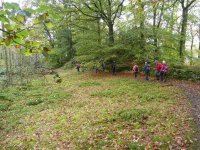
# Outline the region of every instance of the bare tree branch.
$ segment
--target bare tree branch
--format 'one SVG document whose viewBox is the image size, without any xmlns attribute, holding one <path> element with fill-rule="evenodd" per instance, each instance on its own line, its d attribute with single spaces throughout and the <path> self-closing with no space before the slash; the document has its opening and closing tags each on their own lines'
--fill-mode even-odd
<svg viewBox="0 0 200 150">
<path fill-rule="evenodd" d="M 158 22 L 157 27 L 158 29 L 160 26 L 161 22 L 164 11 L 165 0 L 161 1 L 164 2 L 162 4 L 161 11 Z"/>
<path fill-rule="evenodd" d="M 49 42 L 53 49 L 54 47 L 54 41 L 51 36 L 51 34 L 48 28 L 44 22 L 43 23 L 45 32 L 46 30 L 47 35 L 49 38 Z"/>
<path fill-rule="evenodd" d="M 98 19 L 98 17 L 96 16 L 90 15 L 84 12 L 78 7 L 74 4 L 72 4 L 76 9 L 84 15 L 88 17 L 90 17 Z"/>
<path fill-rule="evenodd" d="M 0 28 L 0 31 L 4 32 L 8 34 L 9 34 L 11 33 L 5 30 Z"/>
<path fill-rule="evenodd" d="M 187 9 L 197 0 L 193 0 L 186 6 L 186 10 Z"/>
<path fill-rule="evenodd" d="M 120 12 L 119 14 L 121 15 L 123 5 L 124 1 L 125 0 L 122 0 L 122 1 L 118 6 L 116 10 L 114 11 L 112 15 L 115 14 L 112 21 L 113 21 L 113 23 L 116 18 L 119 11 L 119 8 L 120 10 Z M 121 10 L 120 8 L 120 6 L 121 8 Z"/>
<path fill-rule="evenodd" d="M 103 12 L 103 7 L 101 1 L 102 0 L 98 0 L 100 7 L 100 15 L 104 21 L 108 24 L 108 17 L 104 11 Z"/>
</svg>

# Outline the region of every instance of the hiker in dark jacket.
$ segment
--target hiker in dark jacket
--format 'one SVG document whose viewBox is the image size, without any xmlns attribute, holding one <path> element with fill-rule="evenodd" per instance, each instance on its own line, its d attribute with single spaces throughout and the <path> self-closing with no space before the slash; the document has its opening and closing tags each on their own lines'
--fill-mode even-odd
<svg viewBox="0 0 200 150">
<path fill-rule="evenodd" d="M 114 75 L 116 75 L 116 62 L 114 60 L 111 65 L 112 73 Z"/>
<path fill-rule="evenodd" d="M 145 74 L 146 80 L 149 80 L 150 70 L 150 64 L 149 66 L 148 62 L 145 62 L 144 70 Z"/>
<path fill-rule="evenodd" d="M 76 67 L 77 71 L 80 72 L 80 67 L 81 67 L 79 62 L 78 64 L 77 62 Z"/>
</svg>

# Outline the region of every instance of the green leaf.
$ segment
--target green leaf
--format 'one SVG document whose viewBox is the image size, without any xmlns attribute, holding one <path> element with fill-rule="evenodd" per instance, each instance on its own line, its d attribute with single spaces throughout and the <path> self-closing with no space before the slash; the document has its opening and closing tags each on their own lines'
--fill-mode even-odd
<svg viewBox="0 0 200 150">
<path fill-rule="evenodd" d="M 30 41 L 26 41 L 26 45 L 29 46 L 31 46 L 32 42 Z"/>
<path fill-rule="evenodd" d="M 19 36 L 26 37 L 29 35 L 29 31 L 27 30 L 23 30 L 23 31 L 18 33 Z"/>
<path fill-rule="evenodd" d="M 23 39 L 21 38 L 17 38 L 13 40 L 15 41 L 13 42 L 16 42 L 18 44 L 22 44 L 23 43 Z"/>
<path fill-rule="evenodd" d="M 45 13 L 41 15 L 38 17 L 39 22 L 40 21 L 44 21 L 46 18 L 47 20 L 48 14 L 49 13 Z"/>
<path fill-rule="evenodd" d="M 0 45 L 5 45 L 5 39 L 0 39 Z"/>
<path fill-rule="evenodd" d="M 47 5 L 43 5 L 39 6 L 39 8 L 37 10 L 37 12 L 45 12 L 50 9 L 49 8 Z"/>
<path fill-rule="evenodd" d="M 26 56 L 30 56 L 32 54 L 30 50 L 24 50 L 25 57 Z"/>
<path fill-rule="evenodd" d="M 41 46 L 40 45 L 40 43 L 38 42 L 34 42 L 33 41 L 32 46 L 37 47 Z"/>
<path fill-rule="evenodd" d="M 1 15 L 0 16 L 0 22 L 5 23 L 9 23 L 9 21 L 5 16 Z"/>
<path fill-rule="evenodd" d="M 22 24 L 25 20 L 25 17 L 20 15 L 17 15 L 16 17 L 17 21 L 21 22 Z"/>
<path fill-rule="evenodd" d="M 60 18 L 59 14 L 55 13 L 51 13 L 50 15 L 54 18 L 52 19 L 59 20 Z"/>
<path fill-rule="evenodd" d="M 46 23 L 46 25 L 50 30 L 53 26 L 53 25 L 50 21 L 49 23 Z"/>
<path fill-rule="evenodd" d="M 4 11 L 0 11 L 0 15 L 5 15 L 7 13 Z"/>
<path fill-rule="evenodd" d="M 11 39 L 7 37 L 5 40 L 5 44 L 6 46 L 10 46 L 11 42 Z"/>
<path fill-rule="evenodd" d="M 28 17 L 32 17 L 30 16 L 35 13 L 35 10 L 34 10 L 30 8 L 28 8 L 24 9 L 25 12 Z"/>
<path fill-rule="evenodd" d="M 12 31 L 13 29 L 13 27 L 9 24 L 4 24 L 4 28 L 5 27 L 7 31 Z"/>
<path fill-rule="evenodd" d="M 35 31 L 33 30 L 29 30 L 29 34 L 32 35 L 36 34 L 35 33 Z"/>
<path fill-rule="evenodd" d="M 33 22 L 34 24 L 38 24 L 40 21 L 37 17 Z"/>
<path fill-rule="evenodd" d="M 24 11 L 29 13 L 32 14 L 36 12 L 35 10 L 30 8 L 26 8 L 25 10 L 24 8 Z"/>
<path fill-rule="evenodd" d="M 4 3 L 4 8 L 7 9 L 16 10 L 20 10 L 19 4 L 15 3 Z"/>
</svg>

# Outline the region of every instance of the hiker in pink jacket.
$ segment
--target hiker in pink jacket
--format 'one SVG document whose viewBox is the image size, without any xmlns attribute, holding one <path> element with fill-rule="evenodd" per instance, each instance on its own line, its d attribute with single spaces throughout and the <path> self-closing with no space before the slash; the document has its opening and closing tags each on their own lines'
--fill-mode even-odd
<svg viewBox="0 0 200 150">
<path fill-rule="evenodd" d="M 168 67 L 165 61 L 163 61 L 161 65 L 160 74 L 161 72 L 161 81 L 162 81 L 166 82 L 166 78 L 168 70 Z"/>
<path fill-rule="evenodd" d="M 139 72 L 139 68 L 137 64 L 135 64 L 132 69 L 134 73 L 135 78 L 137 78 L 137 76 Z"/>
</svg>

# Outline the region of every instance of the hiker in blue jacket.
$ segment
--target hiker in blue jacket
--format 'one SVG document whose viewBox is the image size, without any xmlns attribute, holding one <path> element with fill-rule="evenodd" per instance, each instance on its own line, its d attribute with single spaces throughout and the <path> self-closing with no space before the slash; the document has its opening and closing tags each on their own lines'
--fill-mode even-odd
<svg viewBox="0 0 200 150">
<path fill-rule="evenodd" d="M 149 80 L 150 70 L 150 64 L 149 66 L 148 62 L 145 62 L 144 70 L 145 74 L 146 80 Z"/>
</svg>

